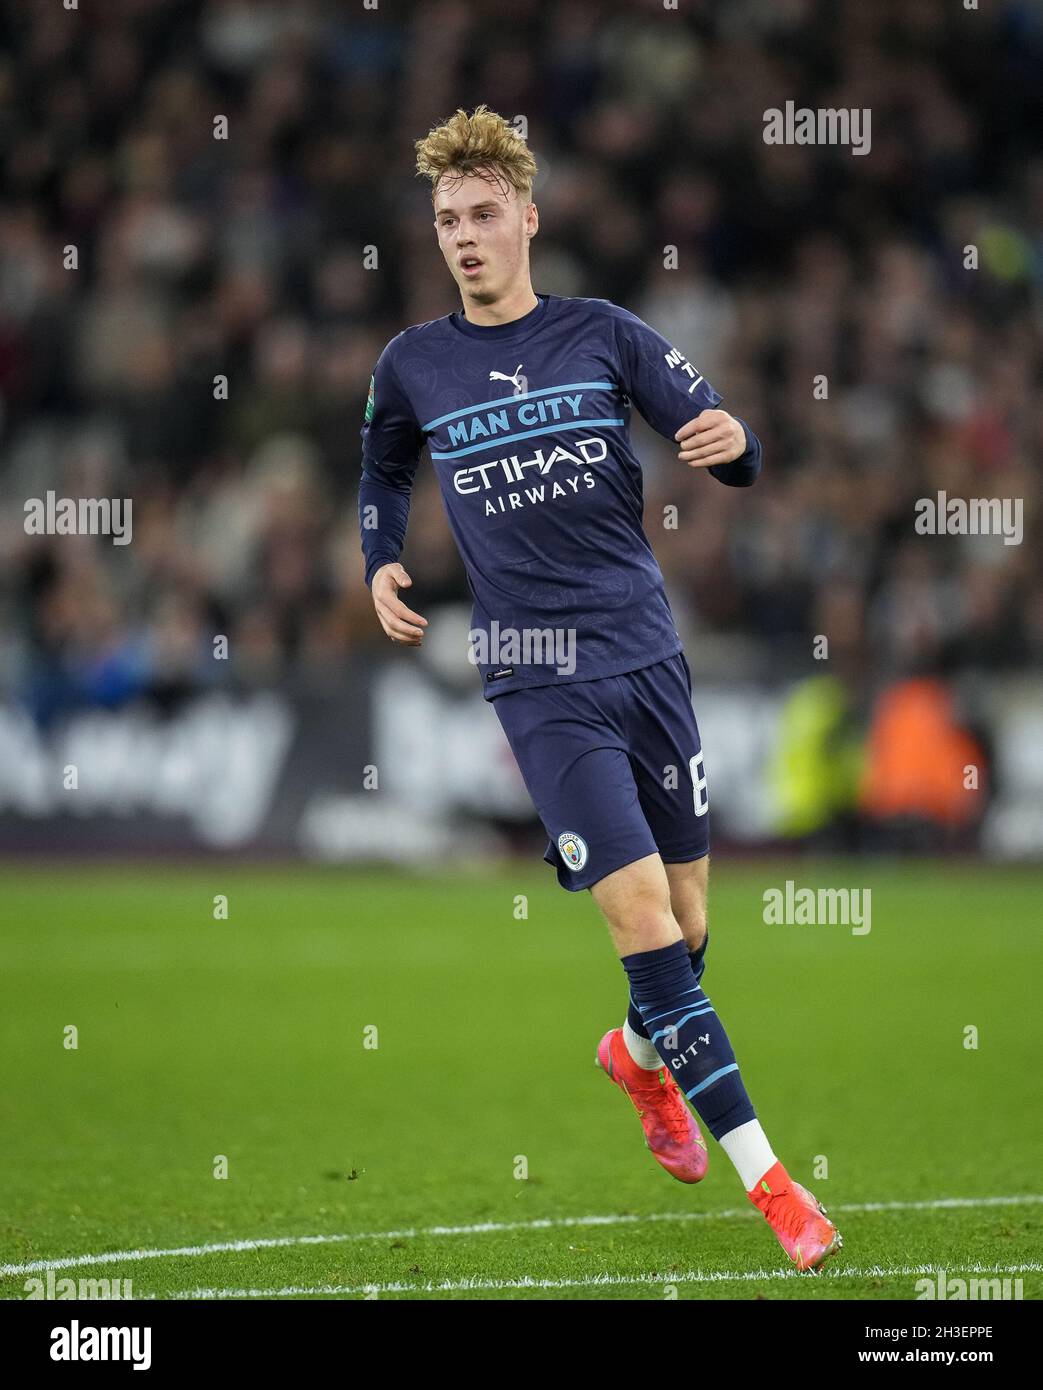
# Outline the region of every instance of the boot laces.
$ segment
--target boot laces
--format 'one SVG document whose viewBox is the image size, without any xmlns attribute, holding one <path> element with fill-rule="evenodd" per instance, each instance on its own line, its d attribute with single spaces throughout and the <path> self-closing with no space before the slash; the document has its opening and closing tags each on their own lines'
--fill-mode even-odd
<svg viewBox="0 0 1043 1390">
<path fill-rule="evenodd" d="M 669 1076 L 666 1085 L 659 1081 L 661 1069 L 654 1074 L 654 1081 L 632 1091 L 632 1098 L 637 1108 L 642 1109 L 655 1105 L 673 1141 L 680 1144 L 686 1143 L 690 1137 L 688 1109 L 676 1085 L 671 1086 Z"/>
<path fill-rule="evenodd" d="M 785 1192 L 774 1195 L 769 1202 L 772 1224 L 782 1228 L 787 1234 L 795 1239 L 800 1235 L 811 1211 L 805 1204 L 795 1189 L 790 1188 Z"/>
</svg>

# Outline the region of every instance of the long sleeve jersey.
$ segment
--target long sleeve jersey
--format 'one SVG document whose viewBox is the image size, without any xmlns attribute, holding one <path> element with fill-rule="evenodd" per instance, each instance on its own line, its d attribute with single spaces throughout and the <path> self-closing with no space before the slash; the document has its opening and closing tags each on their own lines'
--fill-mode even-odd
<svg viewBox="0 0 1043 1390">
<path fill-rule="evenodd" d="M 682 425 L 723 399 L 685 356 L 634 314 L 604 299 L 538 295 L 538 305 L 516 321 L 492 326 L 474 325 L 460 312 L 405 329 L 388 343 L 375 365 L 363 427 L 359 515 L 367 585 L 381 566 L 399 559 L 405 539 L 411 491 L 421 452 L 426 444 L 474 600 L 472 634 L 572 632 L 575 658 L 568 671 L 549 663 L 475 659 L 488 700 L 515 689 L 618 675 L 662 661 L 682 650 L 661 572 L 643 528 L 642 468 L 631 446 L 629 423 L 632 404 L 658 433 L 671 440 Z M 723 484 L 748 487 L 761 471 L 761 444 L 742 421 L 748 447 L 740 459 L 708 469 Z"/>
</svg>

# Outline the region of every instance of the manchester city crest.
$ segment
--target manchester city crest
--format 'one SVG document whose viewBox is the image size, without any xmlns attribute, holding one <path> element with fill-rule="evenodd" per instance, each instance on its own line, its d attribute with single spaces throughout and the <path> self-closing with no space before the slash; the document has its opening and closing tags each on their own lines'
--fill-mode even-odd
<svg viewBox="0 0 1043 1390">
<path fill-rule="evenodd" d="M 559 837 L 557 842 L 559 851 L 569 869 L 579 872 L 586 864 L 588 859 L 588 848 L 583 838 L 571 832 L 564 832 Z"/>
</svg>

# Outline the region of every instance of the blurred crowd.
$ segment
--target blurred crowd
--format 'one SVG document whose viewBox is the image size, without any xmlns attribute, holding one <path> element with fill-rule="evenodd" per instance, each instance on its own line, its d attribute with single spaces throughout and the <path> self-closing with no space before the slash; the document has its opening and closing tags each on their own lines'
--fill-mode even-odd
<svg viewBox="0 0 1043 1390">
<path fill-rule="evenodd" d="M 731 490 L 677 464 L 674 449 L 635 418 L 634 439 L 646 467 L 646 521 L 695 670 L 756 677 L 808 671 L 816 634 L 857 691 L 905 674 L 1023 668 L 1043 658 L 1043 569 L 1032 531 L 1039 507 L 1043 166 L 1042 11 L 1029 0 L 998 0 L 976 11 L 942 0 L 706 0 L 669 9 L 657 0 L 437 0 L 366 8 L 317 0 L 113 0 L 68 11 L 53 0 L 26 0 L 0 16 L 0 611 L 0 695 L 26 704 L 42 725 L 83 704 L 117 705 L 143 692 L 164 703 L 213 684 L 265 685 L 321 678 L 386 645 L 363 584 L 356 513 L 362 419 L 373 362 L 399 329 L 461 307 L 435 242 L 428 184 L 414 176 L 413 141 L 462 105 L 524 116 L 540 171 L 531 269 L 536 292 L 608 298 L 638 313 L 692 360 L 764 441 L 765 471 L 752 491 Z M 415 579 L 410 602 L 426 614 L 468 596 L 430 467 L 420 465 L 405 559 Z M 25 534 L 25 500 L 56 496 L 133 498 L 133 543 Z M 871 108 L 872 152 L 763 142 L 764 111 L 792 100 L 804 106 Z M 946 495 L 1023 499 L 1025 540 L 915 533 L 915 501 Z M 214 635 L 228 637 L 228 661 L 214 661 Z"/>
</svg>

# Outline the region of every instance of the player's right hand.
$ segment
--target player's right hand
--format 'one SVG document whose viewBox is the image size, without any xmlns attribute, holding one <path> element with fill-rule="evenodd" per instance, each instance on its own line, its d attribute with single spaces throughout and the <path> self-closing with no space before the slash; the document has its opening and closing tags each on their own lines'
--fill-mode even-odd
<svg viewBox="0 0 1043 1390">
<path fill-rule="evenodd" d="M 380 567 L 372 578 L 371 591 L 376 612 L 384 631 L 393 641 L 406 645 L 420 646 L 422 641 L 423 630 L 428 624 L 426 619 L 409 609 L 397 596 L 399 588 L 409 588 L 412 584 L 412 580 L 401 564 L 396 562 Z"/>
</svg>

